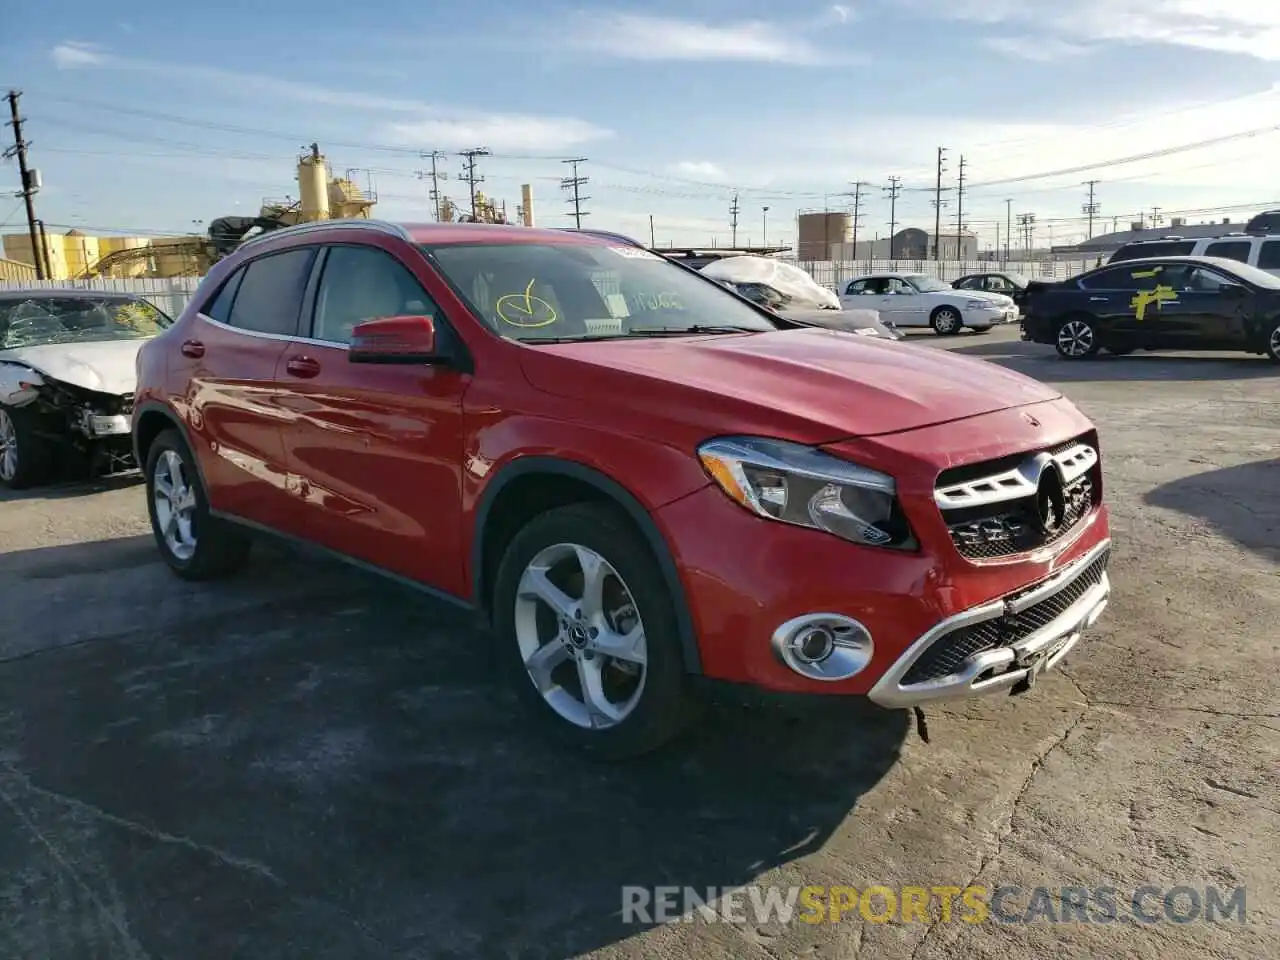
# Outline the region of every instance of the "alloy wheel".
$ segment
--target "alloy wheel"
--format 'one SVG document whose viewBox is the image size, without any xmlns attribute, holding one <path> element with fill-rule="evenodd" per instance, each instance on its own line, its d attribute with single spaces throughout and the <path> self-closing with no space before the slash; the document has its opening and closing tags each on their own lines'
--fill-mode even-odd
<svg viewBox="0 0 1280 960">
<path fill-rule="evenodd" d="M 938 332 L 944 334 L 952 333 L 959 325 L 959 318 L 954 311 L 948 310 L 942 310 L 936 315 L 935 322 L 935 327 Z"/>
<path fill-rule="evenodd" d="M 600 554 L 579 544 L 559 543 L 541 550 L 525 567 L 516 593 L 515 630 L 520 655 L 531 682 L 554 711 L 567 721 L 584 729 L 605 729 L 623 722 L 640 703 L 647 674 L 647 646 L 643 624 L 633 596 L 616 569 Z"/>
<path fill-rule="evenodd" d="M 1280 360 L 1280 326 L 1277 326 L 1272 332 L 1270 337 L 1269 344 L 1271 355 Z"/>
<path fill-rule="evenodd" d="M 163 452 L 157 460 L 152 479 L 155 521 L 168 549 L 179 560 L 189 560 L 195 553 L 197 542 L 194 523 L 196 506 L 195 491 L 187 476 L 187 469 L 178 453 L 170 449 Z"/>
<path fill-rule="evenodd" d="M 1094 345 L 1094 331 L 1090 325 L 1080 320 L 1071 320 L 1064 324 L 1058 332 L 1057 343 L 1059 349 L 1063 354 L 1073 357 L 1082 357 L 1088 354 Z"/>
<path fill-rule="evenodd" d="M 0 479 L 10 483 L 17 475 L 19 464 L 18 442 L 16 428 L 7 410 L 0 409 Z"/>
</svg>

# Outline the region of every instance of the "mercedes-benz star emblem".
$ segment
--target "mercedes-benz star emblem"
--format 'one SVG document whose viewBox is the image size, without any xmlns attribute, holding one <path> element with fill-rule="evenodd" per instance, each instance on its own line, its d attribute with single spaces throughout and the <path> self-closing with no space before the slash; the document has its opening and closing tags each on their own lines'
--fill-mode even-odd
<svg viewBox="0 0 1280 960">
<path fill-rule="evenodd" d="M 1036 491 L 1036 517 L 1044 534 L 1052 534 L 1058 531 L 1064 522 L 1066 510 L 1066 500 L 1063 479 L 1056 461 L 1046 465 L 1041 471 Z"/>
<path fill-rule="evenodd" d="M 589 644 L 589 636 L 586 627 L 580 624 L 573 624 L 569 629 L 568 634 L 568 638 L 571 645 L 577 649 L 583 649 Z"/>
</svg>

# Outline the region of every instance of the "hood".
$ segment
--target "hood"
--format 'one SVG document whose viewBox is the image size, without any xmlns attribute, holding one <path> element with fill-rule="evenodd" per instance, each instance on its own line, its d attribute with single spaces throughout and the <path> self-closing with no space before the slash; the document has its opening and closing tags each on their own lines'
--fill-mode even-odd
<svg viewBox="0 0 1280 960">
<path fill-rule="evenodd" d="M 52 344 L 11 349 L 0 352 L 0 359 L 22 363 L 52 379 L 93 391 L 116 395 L 132 393 L 136 390 L 136 355 L 147 339 L 134 339 Z"/>
<path fill-rule="evenodd" d="M 815 443 L 908 430 L 1057 398 L 1061 394 L 1049 386 L 996 365 L 938 349 L 830 330 L 803 329 L 752 334 L 699 337 L 621 339 L 524 347 L 522 364 L 526 377 L 536 389 L 598 408 L 603 397 L 629 410 L 682 422 L 708 433 L 758 431 L 793 440 Z"/>
</svg>

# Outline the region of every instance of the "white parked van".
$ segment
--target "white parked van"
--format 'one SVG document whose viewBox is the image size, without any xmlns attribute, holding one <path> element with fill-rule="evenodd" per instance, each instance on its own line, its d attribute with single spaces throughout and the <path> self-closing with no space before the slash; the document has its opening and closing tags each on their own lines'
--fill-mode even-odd
<svg viewBox="0 0 1280 960">
<path fill-rule="evenodd" d="M 1171 236 L 1150 240 L 1132 241 L 1125 244 L 1108 259 L 1108 263 L 1151 257 L 1190 256 L 1209 256 L 1235 260 L 1280 276 L 1280 235 L 1271 234 L 1263 235 L 1240 233 L 1228 233 L 1217 237 L 1203 238 L 1190 238 Z"/>
</svg>

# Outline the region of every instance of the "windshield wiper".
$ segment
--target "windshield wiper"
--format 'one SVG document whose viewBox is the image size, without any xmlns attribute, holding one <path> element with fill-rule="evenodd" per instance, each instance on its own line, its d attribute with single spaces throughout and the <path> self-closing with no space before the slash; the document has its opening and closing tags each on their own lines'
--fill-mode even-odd
<svg viewBox="0 0 1280 960">
<path fill-rule="evenodd" d="M 751 333 L 764 332 L 768 331 L 729 325 L 695 325 L 683 328 L 663 327 L 632 327 L 628 334 L 640 336 L 672 336 L 706 334 Z"/>
</svg>

